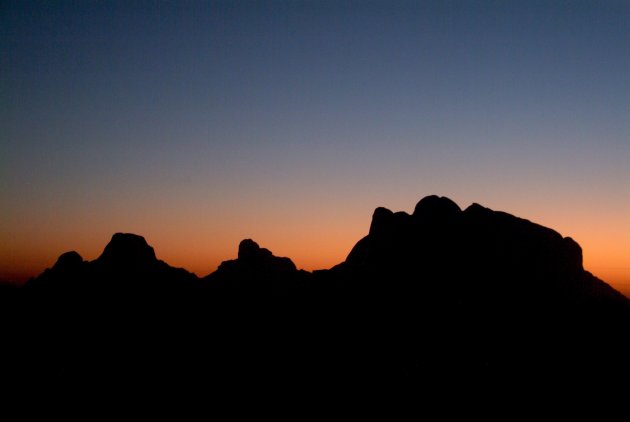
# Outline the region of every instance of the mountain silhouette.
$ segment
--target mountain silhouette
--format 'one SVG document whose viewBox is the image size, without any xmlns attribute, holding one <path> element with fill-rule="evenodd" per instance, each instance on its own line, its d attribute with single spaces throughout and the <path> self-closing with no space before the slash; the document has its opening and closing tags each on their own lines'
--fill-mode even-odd
<svg viewBox="0 0 630 422">
<path fill-rule="evenodd" d="M 378 289 L 398 288 L 414 290 L 414 297 L 434 300 L 444 298 L 460 303 L 482 303 L 486 306 L 498 306 L 501 302 L 508 303 L 510 308 L 517 306 L 529 307 L 533 303 L 552 307 L 565 306 L 597 307 L 602 305 L 602 312 L 617 310 L 624 313 L 629 299 L 583 269 L 581 248 L 572 238 L 564 237 L 553 230 L 503 212 L 499 212 L 474 204 L 463 211 L 449 198 L 430 196 L 419 201 L 412 215 L 402 212 L 394 213 L 384 208 L 377 208 L 374 213 L 368 236 L 358 242 L 344 262 L 333 269 L 336 276 L 362 284 L 367 283 Z M 392 280 L 385 287 L 381 280 Z"/>
<path fill-rule="evenodd" d="M 297 291 L 304 288 L 310 275 L 304 271 L 298 271 L 294 263 L 288 258 L 275 256 L 268 249 L 260 247 L 257 243 L 250 239 L 246 239 L 240 242 L 238 250 L 238 259 L 223 262 L 215 272 L 207 276 L 202 280 L 213 286 L 219 286 L 223 289 L 246 294 L 267 294 L 279 295 Z"/>
<path fill-rule="evenodd" d="M 8 379 L 62 380 L 65 385 L 115 384 L 120 388 L 166 389 L 200 383 L 207 394 L 225 399 L 269 400 L 271 396 L 314 406 L 324 391 L 330 397 L 393 398 L 399 406 L 411 406 L 420 397 L 443 395 L 462 399 L 481 392 L 496 397 L 515 387 L 533 383 L 540 391 L 569 390 L 578 397 L 594 385 L 605 386 L 625 375 L 630 348 L 630 300 L 582 268 L 582 250 L 574 240 L 530 221 L 474 204 L 463 210 L 449 198 L 428 195 L 417 204 L 412 214 L 376 208 L 367 236 L 357 242 L 343 262 L 327 270 L 299 271 L 289 258 L 278 257 L 249 238 L 240 242 L 236 259 L 223 262 L 216 271 L 202 278 L 161 261 L 143 237 L 133 234 L 116 233 L 97 260 L 85 261 L 76 251 L 62 254 L 55 265 L 19 289 L 2 290 L 5 320 L 14 322 L 6 338 L 13 345 Z"/>
<path fill-rule="evenodd" d="M 172 290 L 187 289 L 197 281 L 197 276 L 183 269 L 172 267 L 157 258 L 153 249 L 142 236 L 126 233 L 116 233 L 96 260 L 87 262 L 77 252 L 72 251 L 62 254 L 52 268 L 46 270 L 39 276 L 28 281 L 25 287 L 28 290 L 34 290 L 38 295 L 40 290 L 46 290 L 46 294 L 58 294 L 80 300 L 78 292 L 103 295 L 151 295 L 165 289 Z"/>
</svg>

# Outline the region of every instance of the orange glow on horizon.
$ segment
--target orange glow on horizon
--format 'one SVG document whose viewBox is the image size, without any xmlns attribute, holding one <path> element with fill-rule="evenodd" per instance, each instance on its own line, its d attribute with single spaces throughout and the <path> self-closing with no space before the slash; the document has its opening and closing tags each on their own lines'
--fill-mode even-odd
<svg viewBox="0 0 630 422">
<path fill-rule="evenodd" d="M 276 255 L 291 258 L 298 268 L 310 271 L 329 268 L 344 261 L 353 246 L 368 232 L 371 212 L 366 212 L 359 218 L 352 218 L 354 211 L 349 209 L 344 212 L 315 213 L 308 215 L 294 210 L 250 220 L 248 224 L 239 223 L 247 220 L 241 215 L 232 216 L 226 224 L 212 230 L 202 231 L 182 222 L 165 227 L 159 219 L 124 230 L 118 230 L 104 227 L 99 230 L 65 231 L 43 225 L 18 234 L 19 226 L 15 226 L 16 232 L 4 236 L 9 240 L 0 246 L 0 281 L 22 282 L 41 273 L 46 268 L 51 267 L 63 252 L 75 249 L 86 260 L 94 260 L 99 256 L 114 232 L 125 231 L 142 235 L 155 250 L 157 257 L 170 265 L 183 268 L 201 277 L 211 274 L 223 261 L 236 259 L 239 241 L 249 237 Z M 627 235 L 630 231 L 620 212 L 594 218 L 593 210 L 572 213 L 569 219 L 567 209 L 548 210 L 544 215 L 539 209 L 523 207 L 523 213 L 506 211 L 518 216 L 530 215 L 529 220 L 553 229 L 565 236 L 570 236 L 580 244 L 583 250 L 584 268 L 630 298 L 630 272 L 625 264 L 630 261 Z M 85 233 L 96 233 L 88 237 Z M 459 204 L 464 208 L 469 204 Z"/>
<path fill-rule="evenodd" d="M 344 239 L 339 235 L 329 237 L 336 241 L 329 244 L 323 239 L 303 237 L 301 242 L 284 239 L 269 242 L 251 237 L 263 247 L 270 249 L 276 256 L 285 256 L 291 258 L 298 268 L 308 271 L 329 268 L 344 261 L 354 244 L 362 237 Z M 180 249 L 146 239 L 154 248 L 158 258 L 173 266 L 183 268 L 194 273 L 200 277 L 206 276 L 217 269 L 221 262 L 237 258 L 239 239 L 228 246 L 219 249 L 214 245 L 209 245 L 204 249 Z M 578 243 L 582 246 L 584 255 L 584 268 L 630 298 L 630 277 L 626 268 L 618 264 L 623 257 L 611 247 L 606 248 L 606 243 L 598 243 L 594 237 Z M 0 280 L 21 283 L 41 273 L 44 269 L 52 266 L 60 254 L 67 250 L 63 249 L 49 254 L 32 252 L 12 255 L 7 257 L 6 250 L 2 250 Z M 90 252 L 78 251 L 86 260 L 97 259 L 106 243 L 89 248 Z"/>
</svg>

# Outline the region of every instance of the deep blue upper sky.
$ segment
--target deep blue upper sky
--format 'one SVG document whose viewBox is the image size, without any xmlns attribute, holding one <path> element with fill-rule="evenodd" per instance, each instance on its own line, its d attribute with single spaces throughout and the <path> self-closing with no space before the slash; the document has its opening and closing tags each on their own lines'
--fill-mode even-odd
<svg viewBox="0 0 630 422">
<path fill-rule="evenodd" d="M 630 210 L 629 33 L 630 2 L 624 1 L 468 1 L 404 2 L 387 1 L 199 2 L 134 1 L 10 2 L 0 3 L 0 160 L 3 218 L 2 236 L 13 242 L 29 230 L 68 240 L 99 227 L 104 233 L 124 227 L 135 231 L 194 226 L 209 238 L 221 231 L 208 221 L 225 221 L 224 227 L 239 223 L 252 230 L 279 231 L 272 215 L 283 212 L 313 217 L 315 227 L 324 227 L 341 218 L 330 209 L 369 212 L 378 204 L 406 210 L 425 193 L 449 195 L 463 206 L 474 201 L 556 225 L 564 211 L 581 209 L 613 219 Z M 254 208 L 258 220 L 243 224 Z M 562 229 L 579 233 L 580 228 L 568 225 Z M 588 218 L 582 216 L 574 223 L 581 227 Z M 287 228 L 287 239 L 298 232 Z M 630 234 L 628 224 L 620 232 Z"/>
</svg>

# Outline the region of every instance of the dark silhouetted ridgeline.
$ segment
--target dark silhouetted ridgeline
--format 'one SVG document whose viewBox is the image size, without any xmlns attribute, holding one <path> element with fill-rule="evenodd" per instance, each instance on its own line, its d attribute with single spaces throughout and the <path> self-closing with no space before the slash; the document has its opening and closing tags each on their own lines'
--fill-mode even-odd
<svg viewBox="0 0 630 422">
<path fill-rule="evenodd" d="M 629 356 L 630 300 L 582 268 L 582 250 L 576 242 L 540 225 L 474 204 L 462 211 L 452 200 L 432 195 L 419 201 L 412 215 L 376 208 L 368 234 L 356 244 L 344 262 L 332 268 L 311 273 L 297 269 L 289 258 L 279 258 L 249 239 L 240 243 L 237 259 L 224 262 L 214 273 L 202 278 L 157 259 L 154 251 L 140 235 L 116 233 L 98 259 L 86 262 L 75 251 L 62 254 L 55 265 L 20 288 L 1 289 L 5 334 L 5 380 L 77 395 L 104 385 L 115 385 L 115 396 L 132 396 L 139 390 L 159 394 L 191 390 L 214 403 L 264 404 L 319 409 L 334 405 L 380 406 L 415 409 L 439 396 L 458 401 L 474 398 L 479 407 L 510 396 L 510 391 L 533 385 L 532 395 L 513 394 L 514 399 L 536 402 L 540 397 L 570 390 L 573 398 L 592 396 L 626 376 Z"/>
</svg>

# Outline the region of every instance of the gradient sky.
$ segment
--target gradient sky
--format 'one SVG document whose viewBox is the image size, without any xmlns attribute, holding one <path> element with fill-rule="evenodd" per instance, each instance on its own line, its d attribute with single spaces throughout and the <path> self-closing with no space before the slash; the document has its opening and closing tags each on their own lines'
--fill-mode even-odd
<svg viewBox="0 0 630 422">
<path fill-rule="evenodd" d="M 411 212 L 416 202 L 429 193 L 448 196 L 464 208 L 474 202 L 535 221 L 574 238 L 584 249 L 585 268 L 630 297 L 630 1 L 449 1 L 427 2 L 361 1 L 226 2 L 2 1 L 0 7 L 0 279 L 22 281 L 52 265 L 61 253 L 75 249 L 86 259 L 96 259 L 115 231 L 144 235 L 161 259 L 203 276 L 215 270 L 220 261 L 235 258 L 239 240 L 249 237 L 304 269 L 327 268 L 342 261 L 355 243 L 367 233 L 372 212 L 378 206 Z"/>
</svg>

